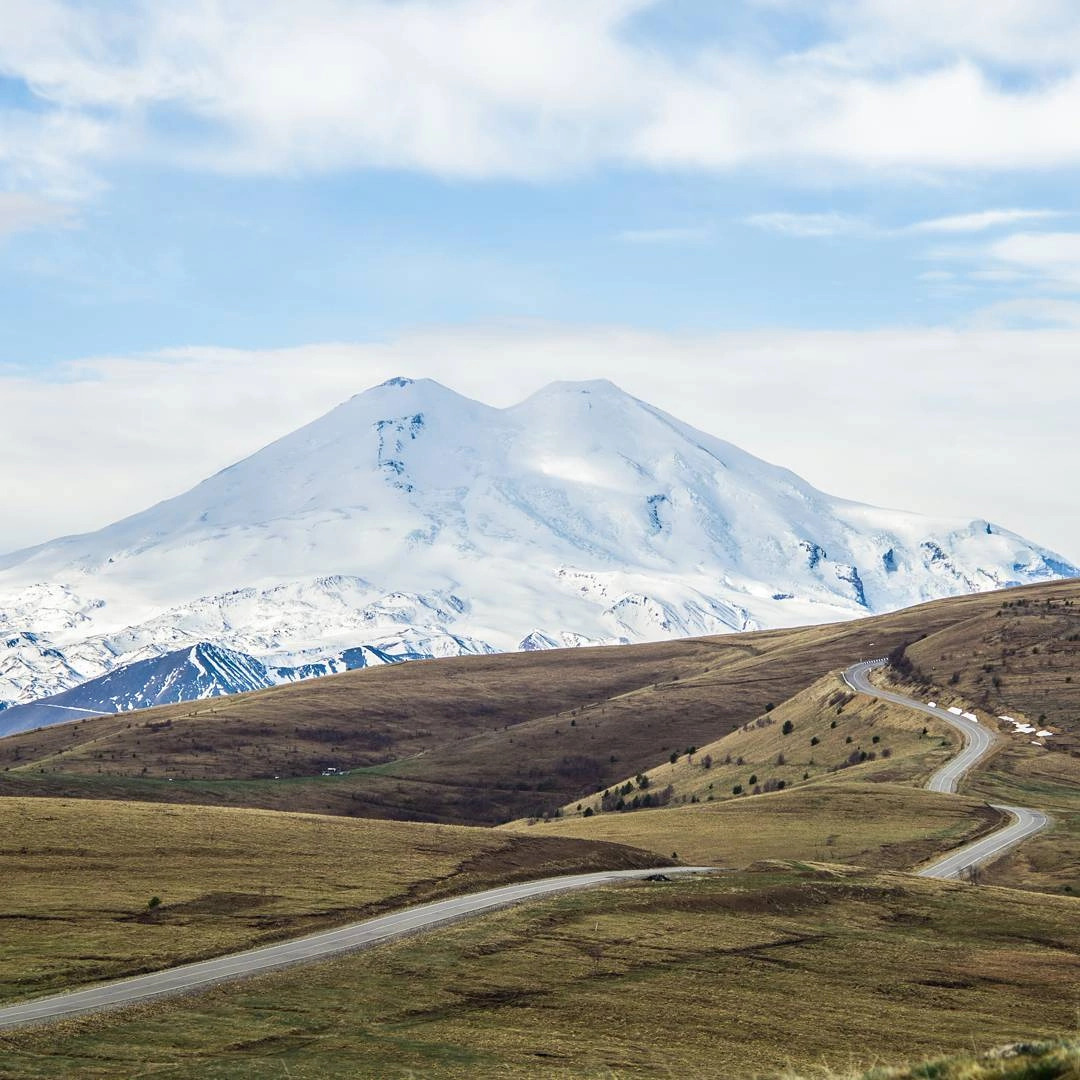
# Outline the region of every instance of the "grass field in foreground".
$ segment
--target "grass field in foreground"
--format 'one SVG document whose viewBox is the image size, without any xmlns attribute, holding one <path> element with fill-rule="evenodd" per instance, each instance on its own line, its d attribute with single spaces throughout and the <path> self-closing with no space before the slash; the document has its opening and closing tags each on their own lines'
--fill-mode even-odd
<svg viewBox="0 0 1080 1080">
<path fill-rule="evenodd" d="M 514 880 L 585 870 L 656 864 L 659 860 L 641 853 L 554 838 L 535 840 L 474 828 L 346 819 L 261 811 L 47 799 L 0 799 L 0 1000 L 23 998 L 83 983 L 151 970 L 357 919 L 385 908 Z"/>
<path fill-rule="evenodd" d="M 629 844 L 670 856 L 675 852 L 684 863 L 740 867 L 763 858 L 803 858 L 903 871 L 972 840 L 1004 822 L 1005 818 L 982 801 L 888 784 L 824 783 L 726 802 L 558 819 L 534 824 L 516 823 L 500 828 L 530 835 L 590 838 Z"/>
<path fill-rule="evenodd" d="M 633 1076 L 735 1078 L 862 1069 L 1073 1030 L 1080 982 L 1080 901 L 1010 890 L 939 883 L 886 873 L 807 865 L 760 864 L 746 872 L 668 883 L 640 883 L 573 894 L 501 912 L 351 957 L 214 989 L 206 994 L 1 1037 L 3 1075 L 11 1080 L 153 1076 L 214 1080 L 279 1076 L 303 1080 L 364 1077 L 568 1078 Z"/>
</svg>

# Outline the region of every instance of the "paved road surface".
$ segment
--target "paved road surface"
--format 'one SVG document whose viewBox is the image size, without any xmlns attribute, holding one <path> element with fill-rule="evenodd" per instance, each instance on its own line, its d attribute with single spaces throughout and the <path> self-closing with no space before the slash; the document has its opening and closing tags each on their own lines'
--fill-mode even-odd
<svg viewBox="0 0 1080 1080">
<path fill-rule="evenodd" d="M 994 860 L 1024 840 L 1038 832 L 1049 824 L 1048 816 L 1037 810 L 1008 806 L 996 806 L 995 808 L 1009 813 L 1014 819 L 1010 824 L 979 840 L 957 850 L 917 872 L 919 876 L 942 879 L 950 879 L 959 877 L 971 868 Z"/>
<path fill-rule="evenodd" d="M 955 793 L 962 777 L 992 749 L 999 739 L 995 733 L 979 723 L 940 707 L 926 703 L 877 687 L 869 681 L 869 672 L 887 665 L 887 659 L 875 659 L 854 665 L 844 672 L 844 679 L 853 690 L 936 717 L 960 731 L 964 741 L 963 749 L 932 775 L 926 786 L 927 790 L 943 793 Z M 991 861 L 1048 825 L 1050 818 L 1038 810 L 995 804 L 994 808 L 1009 814 L 1013 820 L 1007 825 L 985 837 L 953 852 L 917 872 L 919 876 L 941 879 L 957 879 L 973 868 Z"/>
<path fill-rule="evenodd" d="M 511 885 L 427 904 L 340 928 L 272 945 L 114 982 L 0 1008 L 0 1030 L 140 1002 L 163 996 L 204 988 L 212 984 L 376 945 L 425 929 L 537 897 L 646 877 L 659 872 L 670 876 L 716 871 L 708 867 L 680 867 L 676 868 L 612 871 L 564 876 Z"/>
</svg>

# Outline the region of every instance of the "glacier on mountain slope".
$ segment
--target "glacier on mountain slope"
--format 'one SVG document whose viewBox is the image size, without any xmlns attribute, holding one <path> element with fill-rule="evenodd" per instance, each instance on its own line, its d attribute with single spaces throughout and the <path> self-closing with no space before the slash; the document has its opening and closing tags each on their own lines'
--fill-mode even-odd
<svg viewBox="0 0 1080 1080">
<path fill-rule="evenodd" d="M 945 596 L 1077 574 L 1065 560 L 985 521 L 944 521 L 852 503 L 818 491 L 795 475 L 690 427 L 606 382 L 554 383 L 511 409 L 494 409 L 430 381 L 396 379 L 366 392 L 188 491 L 95 533 L 68 537 L 0 558 L 0 701 L 15 705 L 60 692 L 131 663 L 208 642 L 255 658 L 270 671 L 319 664 L 349 648 L 370 645 L 390 656 L 420 656 L 647 640 L 851 618 Z"/>
</svg>

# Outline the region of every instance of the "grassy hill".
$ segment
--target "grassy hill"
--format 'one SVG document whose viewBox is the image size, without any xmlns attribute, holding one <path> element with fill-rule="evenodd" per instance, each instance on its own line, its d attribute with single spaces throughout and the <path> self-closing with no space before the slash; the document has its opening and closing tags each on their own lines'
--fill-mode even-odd
<svg viewBox="0 0 1080 1080">
<path fill-rule="evenodd" d="M 490 1078 L 754 1077 L 843 1075 L 1020 1040 L 1048 1039 L 1074 1029 L 1080 970 L 1080 900 L 928 881 L 904 875 L 809 864 L 761 863 L 743 872 L 669 883 L 639 883 L 569 895 L 502 912 L 380 949 L 171 1001 L 4 1037 L 3 1075 L 11 1080 L 64 1076 L 125 1077 L 144 1073 L 149 1062 L 164 1076 L 216 1080 L 282 1075 L 302 1080 L 402 1076 Z M 941 1069 L 900 1075 L 968 1077 Z"/>
<path fill-rule="evenodd" d="M 522 838 L 485 829 L 232 809 L 53 799 L 3 799 L 0 806 L 4 828 L 0 847 L 3 905 L 0 920 L 0 1001 L 33 996 L 76 984 L 140 973 L 309 932 L 424 900 L 522 879 L 591 870 L 655 865 L 668 861 L 609 844 L 554 838 Z"/>
<path fill-rule="evenodd" d="M 1008 623 L 1002 603 L 1053 606 L 1054 618 L 1031 618 L 1030 625 L 1067 640 L 1080 625 L 1080 584 L 1064 582 L 994 594 L 952 599 L 852 623 L 636 646 L 432 661 L 354 672 L 251 694 L 63 725 L 0 740 L 0 793 L 58 795 L 261 807 L 333 814 L 481 824 L 543 814 L 647 770 L 690 746 L 703 747 L 759 718 L 832 672 L 858 659 L 918 642 L 969 624 L 989 632 Z M 999 703 L 1021 712 L 1024 671 L 1017 665 L 1004 688 L 1018 696 Z M 1065 703 L 1072 686 L 1063 672 L 1057 691 Z M 947 651 L 950 678 L 961 643 Z M 349 772 L 344 776 L 321 776 L 328 767 Z"/>
<path fill-rule="evenodd" d="M 638 805 L 668 805 L 720 801 L 831 778 L 921 785 L 959 747 L 959 738 L 951 726 L 908 709 L 854 694 L 835 672 L 819 680 L 806 690 L 714 742 L 674 750 L 664 762 L 560 808 L 563 816 L 603 813 Z"/>
<path fill-rule="evenodd" d="M 590 838 L 635 846 L 691 864 L 742 867 L 761 858 L 801 858 L 906 871 L 1002 825 L 1006 817 L 979 800 L 932 793 L 900 785 L 840 782 L 811 785 L 750 798 L 627 813 L 608 813 L 588 818 L 577 815 L 532 824 L 516 822 L 499 829 L 529 836 Z"/>
</svg>

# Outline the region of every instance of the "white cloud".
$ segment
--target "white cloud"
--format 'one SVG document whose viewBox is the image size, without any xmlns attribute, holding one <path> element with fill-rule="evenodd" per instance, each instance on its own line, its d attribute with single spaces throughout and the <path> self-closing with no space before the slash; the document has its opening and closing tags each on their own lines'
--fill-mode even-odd
<svg viewBox="0 0 1080 1080">
<path fill-rule="evenodd" d="M 987 268 L 973 271 L 967 276 L 973 280 L 1004 284 L 1008 284 L 1029 280 L 1029 275 L 1019 271 L 1001 267 L 1002 268 Z"/>
<path fill-rule="evenodd" d="M 1048 298 L 1019 298 L 996 303 L 979 310 L 971 319 L 972 326 L 985 330 L 996 330 L 1036 327 L 1055 327 L 1061 329 L 1080 330 L 1080 302 Z"/>
<path fill-rule="evenodd" d="M 1080 164 L 1080 23 L 1071 0 L 841 0 L 788 2 L 826 20 L 825 35 L 804 51 L 778 50 L 765 30 L 737 42 L 703 39 L 689 56 L 665 53 L 665 42 L 626 32 L 630 19 L 660 0 L 392 0 L 207 0 L 198 4 L 53 0 L 1 0 L 0 70 L 34 89 L 45 112 L 5 108 L 1 122 L 0 175 L 9 188 L 84 193 L 96 171 L 125 158 L 227 172 L 300 174 L 363 168 L 401 168 L 459 177 L 546 177 L 604 165 L 721 171 L 749 167 L 775 169 L 790 179 L 823 168 L 849 182 L 875 174 L 1054 168 Z M 740 0 L 751 20 L 770 15 L 761 0 Z"/>
<path fill-rule="evenodd" d="M 1045 285 L 1070 290 L 1080 289 L 1080 233 L 1058 232 L 1054 233 L 1017 233 L 1002 238 L 987 246 L 986 254 L 1009 268 L 1037 275 Z"/>
<path fill-rule="evenodd" d="M 1080 52 L 1080 25 L 1073 0 L 950 0 L 945 5 L 936 0 L 793 0 L 790 6 L 802 9 L 811 15 L 828 19 L 834 30 L 833 42 L 818 51 L 837 64 L 854 70 L 890 65 L 925 64 L 939 58 L 962 54 L 1015 71 L 1028 65 L 1072 66 Z"/>
<path fill-rule="evenodd" d="M 918 222 L 908 226 L 908 230 L 914 232 L 947 233 L 970 233 L 988 230 L 999 226 L 1014 225 L 1022 222 L 1048 219 L 1063 216 L 1063 211 L 1023 209 L 993 209 L 971 213 L 941 217 Z"/>
<path fill-rule="evenodd" d="M 834 212 L 816 213 L 770 212 L 752 215 L 744 219 L 744 223 L 767 231 L 800 238 L 824 238 L 849 235 L 867 235 L 875 231 L 869 224 L 857 217 Z"/>
<path fill-rule="evenodd" d="M 431 331 L 386 344 L 326 345 L 262 352 L 198 349 L 144 357 L 91 360 L 67 367 L 62 378 L 43 382 L 18 372 L 0 372 L 0 427 L 5 433 L 4 515 L 0 519 L 0 550 L 100 525 L 180 490 L 375 383 L 396 374 L 429 376 L 494 405 L 510 405 L 550 380 L 605 377 L 697 426 L 774 462 L 788 465 L 825 490 L 860 500 L 944 515 L 990 518 L 1080 560 L 1080 509 L 1061 497 L 1060 477 L 1080 471 L 1080 440 L 1075 439 L 1075 419 L 1080 403 L 1080 332 L 891 331 L 838 333 L 778 332 L 679 337 L 622 329 L 527 326 Z"/>
</svg>

